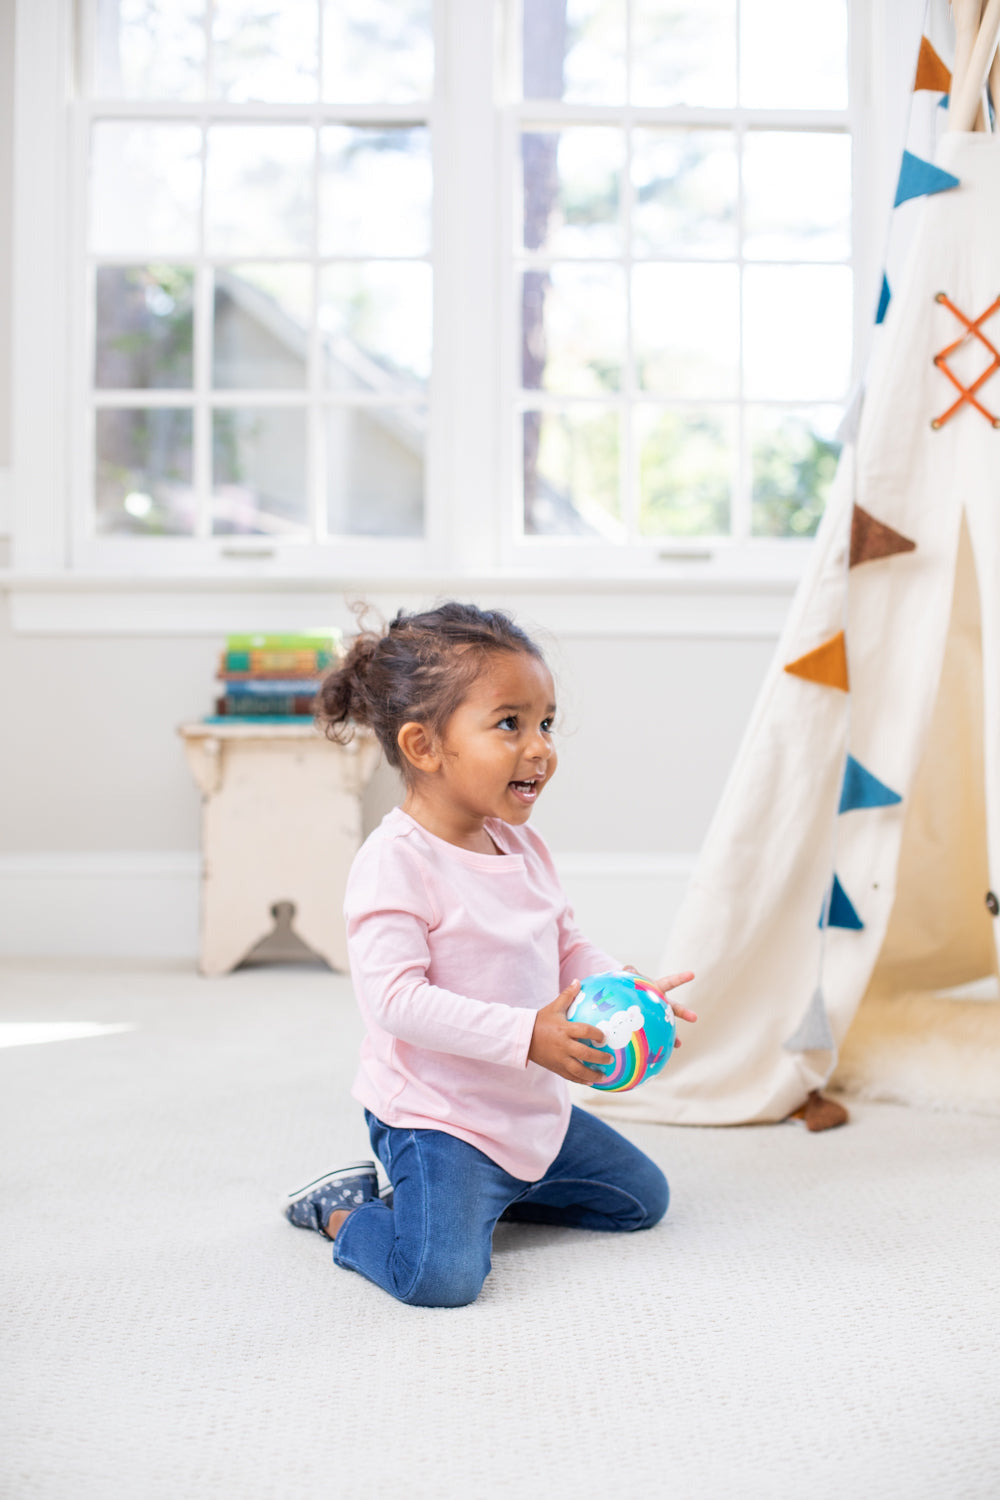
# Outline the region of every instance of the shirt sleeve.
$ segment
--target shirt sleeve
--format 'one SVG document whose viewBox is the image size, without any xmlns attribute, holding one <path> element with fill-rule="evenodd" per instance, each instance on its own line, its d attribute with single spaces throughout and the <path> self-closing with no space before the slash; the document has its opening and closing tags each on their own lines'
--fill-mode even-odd
<svg viewBox="0 0 1000 1500">
<path fill-rule="evenodd" d="M 414 858 L 397 860 L 379 859 L 373 869 L 352 870 L 345 908 L 348 944 L 355 983 L 363 1008 L 378 1027 L 400 1040 L 425 1049 L 521 1068 L 527 1064 L 536 1011 L 482 1000 L 429 983 L 427 975 L 431 960 L 427 933 L 438 918 Z"/>
</svg>

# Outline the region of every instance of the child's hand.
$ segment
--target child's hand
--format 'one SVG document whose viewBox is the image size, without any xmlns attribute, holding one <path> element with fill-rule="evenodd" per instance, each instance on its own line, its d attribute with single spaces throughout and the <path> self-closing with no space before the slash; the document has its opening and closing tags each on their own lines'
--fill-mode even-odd
<svg viewBox="0 0 1000 1500">
<path fill-rule="evenodd" d="M 641 975 L 637 969 L 630 965 L 625 969 L 641 978 L 647 978 L 652 985 L 665 996 L 673 989 L 694 979 L 694 972 L 687 971 L 675 974 L 658 979 L 649 979 L 649 976 Z M 692 1011 L 679 1006 L 674 1000 L 669 1001 L 671 1008 L 677 1018 L 692 1023 L 697 1021 L 697 1015 Z M 681 1039 L 675 1035 L 675 1048 L 681 1046 Z"/>
<path fill-rule="evenodd" d="M 537 1012 L 528 1056 L 530 1060 L 570 1081 L 592 1084 L 595 1071 L 585 1063 L 604 1064 L 615 1061 L 612 1053 L 596 1051 L 587 1045 L 588 1038 L 600 1047 L 604 1045 L 604 1034 L 596 1027 L 567 1020 L 566 1013 L 579 992 L 580 982 L 576 979 L 552 1002 Z"/>
</svg>

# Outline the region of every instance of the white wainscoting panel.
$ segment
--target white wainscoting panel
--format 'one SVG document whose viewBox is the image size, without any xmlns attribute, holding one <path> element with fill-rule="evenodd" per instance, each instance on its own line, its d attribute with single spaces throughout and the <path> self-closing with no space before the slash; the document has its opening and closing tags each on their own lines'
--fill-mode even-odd
<svg viewBox="0 0 1000 1500">
<path fill-rule="evenodd" d="M 194 852 L 125 852 L 121 853 L 31 853 L 0 855 L 0 955 L 197 959 L 199 858 Z M 595 942 L 620 959 L 648 972 L 657 968 L 667 934 L 695 861 L 692 854 L 563 854 L 556 863 L 582 929 Z"/>
</svg>

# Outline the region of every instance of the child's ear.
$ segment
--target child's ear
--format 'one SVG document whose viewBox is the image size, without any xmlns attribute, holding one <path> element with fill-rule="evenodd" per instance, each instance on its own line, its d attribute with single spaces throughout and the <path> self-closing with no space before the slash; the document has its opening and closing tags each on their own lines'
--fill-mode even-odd
<svg viewBox="0 0 1000 1500">
<path fill-rule="evenodd" d="M 442 758 L 434 738 L 426 726 L 417 722 L 408 722 L 402 726 L 397 735 L 397 743 L 403 756 L 415 769 L 428 774 L 436 772 L 440 767 Z"/>
</svg>

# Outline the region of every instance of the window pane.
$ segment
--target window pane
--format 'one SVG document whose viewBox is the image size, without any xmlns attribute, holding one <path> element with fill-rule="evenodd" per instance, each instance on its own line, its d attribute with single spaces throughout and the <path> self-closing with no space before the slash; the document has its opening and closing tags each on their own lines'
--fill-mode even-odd
<svg viewBox="0 0 1000 1500">
<path fill-rule="evenodd" d="M 742 105 L 753 107 L 780 108 L 845 108 L 848 101 L 847 72 L 847 0 L 740 0 L 741 49 L 740 68 Z"/>
<path fill-rule="evenodd" d="M 523 98 L 611 104 L 625 102 L 625 0 L 529 0 L 523 6 L 522 61 Z"/>
<path fill-rule="evenodd" d="M 201 132 L 199 126 L 158 123 L 131 123 L 104 121 L 94 124 L 92 138 L 90 214 L 90 248 L 98 254 L 162 255 L 194 253 L 197 248 L 201 177 Z"/>
<path fill-rule="evenodd" d="M 203 96 L 205 49 L 204 0 L 98 0 L 94 42 L 94 95 L 101 98 L 133 98 L 147 100 L 194 100 Z"/>
<path fill-rule="evenodd" d="M 730 407 L 673 410 L 639 406 L 635 413 L 635 440 L 638 457 L 640 492 L 640 529 L 642 535 L 681 537 L 723 535 L 730 531 L 730 512 L 736 448 L 736 412 Z"/>
<path fill-rule="evenodd" d="M 632 0 L 632 103 L 661 107 L 677 105 L 726 107 L 736 104 L 736 0 L 643 0 Z"/>
<path fill-rule="evenodd" d="M 326 267 L 321 273 L 319 318 L 323 339 L 323 368 L 326 383 L 332 387 L 412 394 L 424 386 L 430 374 L 432 325 L 431 268 L 427 263 L 385 262 Z"/>
<path fill-rule="evenodd" d="M 421 255 L 430 250 L 431 167 L 429 130 L 422 127 L 337 128 L 326 127 L 321 133 L 320 250 L 325 255 Z"/>
<path fill-rule="evenodd" d="M 623 275 L 619 268 L 578 266 L 562 264 L 545 271 L 525 271 L 522 280 L 522 373 L 524 387 L 564 393 L 597 394 L 620 387 L 625 348 L 625 304 Z"/>
<path fill-rule="evenodd" d="M 633 253 L 639 255 L 734 257 L 736 253 L 737 166 L 734 135 L 728 131 L 702 131 L 678 129 L 635 129 L 632 140 L 633 222 Z"/>
<path fill-rule="evenodd" d="M 423 528 L 426 411 L 415 407 L 342 407 L 331 408 L 326 415 L 327 524 L 330 534 L 394 537 L 421 536 Z"/>
<path fill-rule="evenodd" d="M 192 483 L 192 441 L 193 419 L 191 409 L 152 408 L 146 409 L 103 409 L 96 412 L 96 530 L 103 535 L 193 535 L 196 527 L 196 505 Z"/>
<path fill-rule="evenodd" d="M 752 466 L 752 534 L 773 537 L 807 537 L 815 534 L 836 469 L 840 447 L 833 437 L 843 411 L 838 406 L 806 409 L 756 408 L 748 408 L 748 428 Z"/>
<path fill-rule="evenodd" d="M 851 142 L 849 136 L 808 132 L 748 132 L 745 139 L 743 163 L 744 185 L 744 255 L 751 259 L 847 259 L 850 255 L 851 203 Z"/>
<path fill-rule="evenodd" d="M 259 534 L 282 538 L 304 536 L 307 531 L 306 471 L 306 415 L 303 409 L 239 408 L 213 411 L 213 467 L 212 530 L 214 535 Z"/>
<path fill-rule="evenodd" d="M 162 266 L 124 267 L 98 267 L 96 275 L 96 318 L 95 383 L 100 389 L 163 388 L 191 387 L 193 380 L 193 300 L 194 274 L 191 269 Z"/>
<path fill-rule="evenodd" d="M 323 94 L 326 99 L 347 102 L 403 102 L 431 97 L 434 65 L 432 0 L 326 0 L 324 7 Z"/>
<path fill-rule="evenodd" d="M 744 271 L 744 361 L 746 394 L 753 398 L 843 401 L 849 385 L 852 341 L 852 276 L 848 267 L 750 266 Z"/>
<path fill-rule="evenodd" d="M 209 128 L 206 194 L 206 240 L 209 253 L 304 254 L 311 250 L 312 224 L 312 176 L 315 135 L 310 127 L 282 125 L 218 125 Z"/>
<path fill-rule="evenodd" d="M 566 255 L 613 255 L 621 252 L 620 204 L 621 176 L 624 157 L 624 134 L 618 129 L 580 127 L 556 131 L 528 131 L 522 135 L 523 237 L 524 248 Z"/>
<path fill-rule="evenodd" d="M 738 272 L 734 265 L 641 265 L 634 268 L 632 310 L 636 378 L 642 390 L 681 397 L 734 396 L 738 392 L 739 331 Z"/>
<path fill-rule="evenodd" d="M 235 101 L 303 102 L 317 98 L 318 18 L 317 0 L 226 0 L 213 0 L 213 95 Z"/>
<path fill-rule="evenodd" d="M 562 411 L 529 411 L 522 414 L 524 496 L 523 526 L 527 535 L 601 536 L 618 542 L 626 538 L 620 517 L 619 474 L 619 418 L 616 412 L 571 409 Z"/>
<path fill-rule="evenodd" d="M 301 388 L 306 384 L 312 316 L 312 270 L 304 266 L 267 263 L 216 268 L 215 275 L 213 336 L 213 385 L 218 388 Z"/>
</svg>

